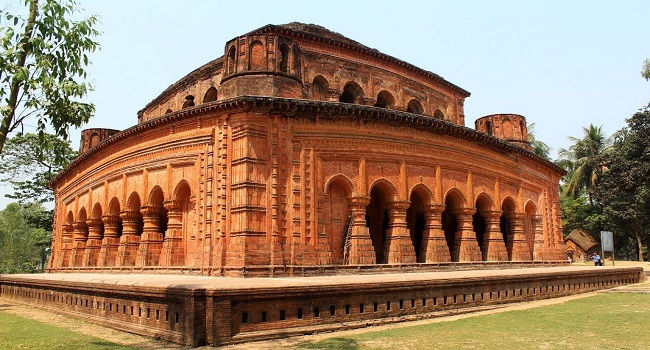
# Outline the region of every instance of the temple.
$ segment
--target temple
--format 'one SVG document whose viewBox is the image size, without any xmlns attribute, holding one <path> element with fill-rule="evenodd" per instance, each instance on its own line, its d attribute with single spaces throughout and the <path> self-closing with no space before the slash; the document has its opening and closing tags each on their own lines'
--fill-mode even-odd
<svg viewBox="0 0 650 350">
<path fill-rule="evenodd" d="M 485 266 L 502 263 L 559 263 L 567 260 L 562 232 L 558 188 L 563 169 L 531 152 L 525 118 L 516 114 L 494 114 L 476 119 L 474 130 L 465 126 L 464 101 L 471 93 L 433 73 L 414 66 L 321 27 L 309 24 L 292 23 L 284 25 L 267 25 L 226 42 L 223 56 L 205 64 L 170 86 L 137 113 L 137 125 L 125 130 L 91 129 L 83 132 L 79 156 L 52 181 L 56 199 L 53 243 L 47 272 L 152 272 L 234 276 L 276 276 L 300 269 L 318 274 L 352 266 L 368 271 L 393 266 L 411 266 L 424 269 L 463 263 Z"/>
</svg>

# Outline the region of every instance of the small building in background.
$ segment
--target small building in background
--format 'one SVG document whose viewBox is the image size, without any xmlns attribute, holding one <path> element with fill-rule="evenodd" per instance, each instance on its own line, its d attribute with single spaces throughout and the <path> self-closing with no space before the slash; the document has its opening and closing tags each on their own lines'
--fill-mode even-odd
<svg viewBox="0 0 650 350">
<path fill-rule="evenodd" d="M 594 251 L 600 252 L 600 245 L 588 232 L 581 228 L 573 230 L 565 239 L 564 238 L 567 254 L 573 262 L 584 262 L 589 260 Z"/>
</svg>

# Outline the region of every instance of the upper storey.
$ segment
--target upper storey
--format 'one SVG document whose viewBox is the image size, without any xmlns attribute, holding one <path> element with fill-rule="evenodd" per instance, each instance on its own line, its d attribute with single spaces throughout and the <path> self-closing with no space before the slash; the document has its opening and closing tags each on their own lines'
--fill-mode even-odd
<svg viewBox="0 0 650 350">
<path fill-rule="evenodd" d="M 468 92 L 437 75 L 375 50 L 319 26 L 294 22 L 286 25 L 268 25 L 226 42 L 224 56 L 208 63 L 189 74 L 171 86 L 138 113 L 138 123 L 144 122 L 184 108 L 219 100 L 223 100 L 247 95 L 319 100 L 333 102 L 354 103 L 427 115 L 464 126 L 463 100 L 469 96 Z"/>
</svg>

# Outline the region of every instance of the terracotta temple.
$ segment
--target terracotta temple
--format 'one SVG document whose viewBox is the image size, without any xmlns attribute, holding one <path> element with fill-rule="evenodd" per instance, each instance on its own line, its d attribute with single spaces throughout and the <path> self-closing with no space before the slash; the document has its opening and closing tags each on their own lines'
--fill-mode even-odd
<svg viewBox="0 0 650 350">
<path fill-rule="evenodd" d="M 313 24 L 292 23 L 284 25 L 267 25 L 226 42 L 224 55 L 189 73 L 160 94 L 137 113 L 137 125 L 125 130 L 91 129 L 83 131 L 79 156 L 51 182 L 56 196 L 54 235 L 48 272 L 85 271 L 150 272 L 267 276 L 298 268 L 313 270 L 315 274 L 350 266 L 370 270 L 387 266 L 434 267 L 466 262 L 487 265 L 500 262 L 556 262 L 566 260 L 559 203 L 558 184 L 564 170 L 531 152 L 524 116 L 513 114 L 494 114 L 476 119 L 474 129 L 465 126 L 464 101 L 471 93 L 437 75 Z"/>
</svg>

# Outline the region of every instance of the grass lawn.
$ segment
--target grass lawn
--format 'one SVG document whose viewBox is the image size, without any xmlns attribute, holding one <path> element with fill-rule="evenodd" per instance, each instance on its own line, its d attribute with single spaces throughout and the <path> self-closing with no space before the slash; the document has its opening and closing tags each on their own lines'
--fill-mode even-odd
<svg viewBox="0 0 650 350">
<path fill-rule="evenodd" d="M 99 338 L 74 332 L 66 329 L 43 323 L 8 313 L 0 311 L 0 349 L 91 349 L 136 349 L 105 341 Z"/>
<path fill-rule="evenodd" d="M 459 320 L 359 334 L 342 337 L 334 337 L 316 342 L 298 344 L 299 349 L 479 349 L 483 350 L 534 349 L 588 349 L 592 350 L 613 349 L 650 349 L 650 294 L 612 293 L 604 293 L 591 297 L 577 299 L 561 304 L 474 317 Z"/>
</svg>

